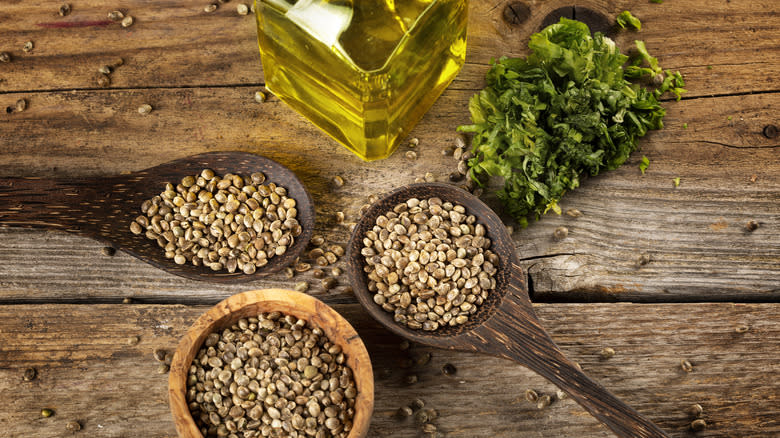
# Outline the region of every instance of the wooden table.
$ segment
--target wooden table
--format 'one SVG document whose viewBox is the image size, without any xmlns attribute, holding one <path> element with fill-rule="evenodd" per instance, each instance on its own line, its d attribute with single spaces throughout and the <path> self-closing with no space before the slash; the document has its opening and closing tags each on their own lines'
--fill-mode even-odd
<svg viewBox="0 0 780 438">
<path fill-rule="evenodd" d="M 634 39 L 642 39 L 664 67 L 684 74 L 688 91 L 679 103 L 667 98 L 665 128 L 642 139 L 640 148 L 621 169 L 590 179 L 561 202 L 563 209 L 579 209 L 582 217 L 548 215 L 513 234 L 541 320 L 561 348 L 589 374 L 673 436 L 780 437 L 780 141 L 777 137 L 780 91 L 780 3 L 774 0 L 668 0 L 664 2 L 583 0 L 573 12 L 584 18 L 583 5 L 609 18 L 628 8 L 644 22 L 640 33 L 622 31 L 615 38 L 625 52 Z M 264 83 L 252 17 L 237 14 L 235 0 L 210 13 L 203 12 L 209 1 L 73 0 L 70 16 L 58 16 L 59 2 L 5 1 L 0 6 L 0 50 L 11 53 L 11 63 L 0 63 L 0 109 L 26 98 L 28 109 L 0 114 L 0 177 L 73 177 L 121 174 L 205 151 L 238 150 L 263 154 L 294 169 L 317 201 L 316 233 L 333 243 L 345 244 L 350 230 L 334 218 L 342 210 L 350 223 L 371 194 L 384 192 L 431 172 L 442 182 L 454 168 L 454 161 L 439 152 L 454 142 L 455 126 L 468 122 L 467 99 L 482 87 L 489 59 L 503 55 L 525 55 L 527 40 L 550 13 L 571 3 L 561 0 L 516 3 L 471 1 L 467 65 L 411 134 L 420 139 L 417 161 L 409 161 L 402 151 L 381 162 L 363 163 L 274 97 L 261 105 L 252 98 Z M 394 416 L 398 408 L 419 397 L 441 414 L 434 422 L 447 437 L 603 437 L 612 435 L 570 399 L 557 400 L 543 410 L 523 399 L 526 389 L 555 395 L 554 387 L 521 366 L 501 359 L 413 346 L 409 352 L 399 352 L 399 340 L 370 319 L 347 290 L 343 275 L 339 287 L 326 292 L 309 272 L 289 279 L 283 274 L 245 285 L 217 285 L 170 276 L 125 254 L 107 255 L 100 242 L 56 231 L 0 227 L 0 436 L 15 437 L 69 437 L 64 425 L 77 420 L 83 427 L 76 437 L 171 437 L 176 435 L 166 401 L 167 375 L 156 374 L 155 348 L 174 349 L 185 330 L 207 307 L 239 291 L 309 282 L 309 292 L 344 313 L 367 342 L 375 369 L 376 403 L 370 437 L 421 437 L 420 426 Z M 700 403 L 708 429 L 694 434 L 687 408 Z M 98 68 L 121 57 L 125 62 L 112 71 L 108 88 L 96 84 Z M 115 7 L 136 18 L 129 29 L 105 20 Z M 430 363 L 402 369 L 398 361 L 431 353 Z M 570 234 L 562 242 L 551 239 L 554 228 L 566 226 Z M 645 176 L 636 168 L 644 154 L 651 162 Z M 604 361 L 598 354 L 605 346 L 615 349 L 615 356 Z M 23 382 L 23 371 L 35 367 L 38 378 Z M 447 362 L 458 368 L 454 377 L 441 374 Z M 155 110 L 142 117 L 136 109 L 147 102 Z M 347 183 L 335 189 L 330 181 L 339 174 Z M 56 415 L 42 419 L 41 408 L 52 408 Z M 26 40 L 35 42 L 31 53 L 21 50 Z M 682 371 L 681 360 L 691 361 L 692 372 Z M 412 373 L 420 379 L 415 385 L 404 383 Z M 745 226 L 752 220 L 759 226 L 751 232 Z M 498 209 L 494 197 L 482 197 Z M 139 335 L 137 346 L 125 341 Z"/>
</svg>

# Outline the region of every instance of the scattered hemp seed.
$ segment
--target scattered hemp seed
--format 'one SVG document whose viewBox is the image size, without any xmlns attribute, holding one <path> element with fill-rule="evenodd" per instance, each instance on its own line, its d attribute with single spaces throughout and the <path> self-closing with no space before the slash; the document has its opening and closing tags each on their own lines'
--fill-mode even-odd
<svg viewBox="0 0 780 438">
<path fill-rule="evenodd" d="M 343 178 L 341 176 L 337 175 L 332 178 L 333 185 L 336 187 L 341 187 L 343 186 L 345 182 Z"/>
<path fill-rule="evenodd" d="M 545 394 L 540 396 L 539 397 L 537 401 L 537 409 L 541 410 L 547 407 L 552 403 L 552 399 L 549 395 Z"/>
<path fill-rule="evenodd" d="M 107 16 L 109 20 L 114 21 L 119 21 L 123 19 L 124 18 L 124 14 L 120 11 L 117 10 L 109 12 Z"/>
<path fill-rule="evenodd" d="M 450 181 L 455 182 L 459 181 L 463 179 L 465 175 L 464 175 L 459 172 L 455 171 L 456 172 L 451 172 L 448 177 Z"/>
<path fill-rule="evenodd" d="M 410 406 L 411 406 L 413 410 L 420 410 L 424 408 L 425 404 L 424 400 L 418 398 L 414 400 L 413 400 Z"/>
<path fill-rule="evenodd" d="M 754 220 L 750 220 L 746 225 L 745 228 L 750 232 L 754 231 L 759 228 L 759 224 L 758 222 Z"/>
<path fill-rule="evenodd" d="M 55 411 L 53 409 L 47 408 L 43 408 L 41 411 L 41 416 L 45 418 L 51 417 L 51 416 L 55 415 Z"/>
<path fill-rule="evenodd" d="M 583 215 L 580 210 L 576 209 L 567 209 L 565 214 L 571 217 L 576 218 L 580 217 Z"/>
<path fill-rule="evenodd" d="M 62 16 L 66 16 L 70 14 L 72 10 L 71 5 L 66 3 L 60 6 L 59 11 L 59 15 Z"/>
<path fill-rule="evenodd" d="M 138 336 L 132 336 L 128 338 L 127 337 L 126 343 L 131 346 L 136 345 L 140 342 L 140 337 Z"/>
<path fill-rule="evenodd" d="M 211 13 L 217 10 L 218 6 L 216 3 L 211 3 L 204 7 L 204 11 L 207 13 Z"/>
<path fill-rule="evenodd" d="M 254 100 L 258 103 L 264 103 L 267 99 L 267 97 L 265 93 L 261 91 L 256 91 L 254 95 Z"/>
<path fill-rule="evenodd" d="M 127 16 L 122 19 L 121 24 L 122 27 L 127 28 L 133 25 L 134 23 L 134 18 L 131 16 Z"/>
<path fill-rule="evenodd" d="M 122 301 L 123 304 L 132 304 L 133 301 L 132 298 L 128 297 L 124 297 Z"/>
<path fill-rule="evenodd" d="M 318 279 L 322 279 L 324 278 L 326 274 L 325 273 L 322 269 L 317 268 L 312 271 L 312 275 L 316 278 Z"/>
<path fill-rule="evenodd" d="M 7 52 L 0 52 L 0 62 L 7 63 L 11 61 L 11 55 Z"/>
<path fill-rule="evenodd" d="M 248 15 L 249 11 L 249 7 L 246 4 L 240 3 L 237 6 L 237 12 L 238 14 L 243 16 Z"/>
<path fill-rule="evenodd" d="M 104 88 L 109 86 L 111 81 L 110 80 L 109 76 L 104 74 L 99 74 L 96 81 L 98 86 L 102 87 Z"/>
<path fill-rule="evenodd" d="M 295 274 L 295 270 L 291 267 L 287 267 L 286 269 L 285 267 L 285 276 L 287 279 L 291 279 L 294 278 Z"/>
<path fill-rule="evenodd" d="M 687 410 L 688 415 L 693 418 L 699 418 L 703 413 L 703 409 L 701 405 L 699 404 L 692 404 Z"/>
<path fill-rule="evenodd" d="M 311 269 L 311 265 L 309 263 L 299 262 L 295 264 L 295 271 L 301 273 L 309 271 Z"/>
<path fill-rule="evenodd" d="M 702 431 L 706 429 L 707 425 L 706 421 L 702 419 L 697 419 L 690 423 L 690 429 L 695 432 L 697 432 Z"/>
<path fill-rule="evenodd" d="M 416 160 L 417 158 L 417 153 L 414 151 L 407 151 L 405 155 L 407 159 L 412 160 Z"/>
<path fill-rule="evenodd" d="M 738 326 L 734 329 L 735 333 L 736 333 L 740 334 L 745 333 L 749 330 L 749 326 L 745 325 L 742 325 Z"/>
<path fill-rule="evenodd" d="M 304 281 L 300 281 L 302 282 L 297 282 L 294 287 L 294 290 L 298 292 L 305 292 L 308 290 L 309 286 L 308 282 Z"/>
<path fill-rule="evenodd" d="M 326 277 L 321 280 L 322 287 L 326 290 L 328 290 L 332 289 L 337 285 L 337 281 L 335 278 L 331 277 Z"/>
<path fill-rule="evenodd" d="M 146 104 L 142 104 L 142 105 L 138 107 L 138 113 L 143 115 L 147 115 L 151 113 L 153 109 L 152 105 Z"/>
<path fill-rule="evenodd" d="M 414 418 L 416 423 L 422 425 L 426 423 L 430 420 L 427 410 L 420 409 L 415 413 Z"/>
<path fill-rule="evenodd" d="M 460 149 L 462 149 L 466 148 L 467 144 L 467 140 L 468 140 L 465 134 L 459 133 L 455 138 L 455 146 Z"/>
<path fill-rule="evenodd" d="M 160 363 L 157 368 L 157 373 L 160 374 L 165 374 L 169 372 L 169 365 L 164 363 Z"/>
<path fill-rule="evenodd" d="M 106 65 L 102 65 L 98 70 L 99 73 L 107 75 L 111 74 L 112 71 L 110 66 Z"/>
<path fill-rule="evenodd" d="M 615 354 L 616 354 L 614 349 L 610 347 L 605 347 L 607 348 L 603 348 L 599 353 L 599 357 L 603 360 L 606 360 L 615 356 Z"/>
<path fill-rule="evenodd" d="M 434 174 L 430 172 L 426 172 L 424 176 L 424 180 L 427 182 L 435 182 L 436 180 L 435 176 Z"/>
<path fill-rule="evenodd" d="M 525 392 L 525 398 L 528 402 L 535 403 L 538 401 L 539 397 L 538 393 L 535 390 L 531 389 L 527 389 Z"/>
<path fill-rule="evenodd" d="M 26 99 L 18 99 L 15 105 L 15 109 L 17 112 L 21 112 L 25 111 L 28 105 Z"/>
<path fill-rule="evenodd" d="M 457 368 L 452 364 L 450 363 L 446 363 L 442 366 L 441 370 L 443 375 L 450 377 L 454 376 L 457 372 Z"/>
<path fill-rule="evenodd" d="M 433 355 L 429 352 L 425 352 L 423 353 L 415 356 L 414 359 L 416 365 L 421 367 L 427 365 L 430 361 Z"/>
<path fill-rule="evenodd" d="M 426 180 L 422 177 L 416 177 L 413 182 L 416 183 L 424 183 L 425 181 Z"/>
<path fill-rule="evenodd" d="M 409 143 L 406 145 L 410 148 L 414 148 L 418 146 L 419 144 L 419 139 L 415 137 L 415 138 L 410 139 Z"/>
<path fill-rule="evenodd" d="M 453 155 L 455 148 L 455 147 L 451 145 L 446 147 L 441 150 L 441 155 L 444 156 L 449 156 Z"/>
<path fill-rule="evenodd" d="M 568 394 L 562 390 L 558 389 L 556 389 L 556 398 L 559 400 L 563 400 L 567 398 L 568 398 Z"/>
<path fill-rule="evenodd" d="M 640 254 L 637 258 L 635 262 L 636 267 L 640 267 L 648 264 L 651 260 L 650 256 L 647 254 Z"/>
<path fill-rule="evenodd" d="M 31 52 L 34 48 L 34 44 L 33 41 L 28 41 L 24 43 L 23 47 L 23 51 L 27 53 Z"/>
<path fill-rule="evenodd" d="M 312 246 L 319 246 L 323 245 L 325 242 L 324 236 L 316 235 L 312 237 L 310 241 Z"/>
<path fill-rule="evenodd" d="M 687 359 L 683 359 L 680 363 L 681 368 L 684 372 L 689 373 L 693 371 L 693 366 Z"/>
<path fill-rule="evenodd" d="M 70 432 L 76 432 L 80 431 L 82 427 L 80 423 L 77 421 L 71 421 L 66 424 L 65 428 Z"/>
<path fill-rule="evenodd" d="M 560 226 L 556 228 L 553 233 L 553 238 L 558 241 L 564 240 L 568 235 L 568 229 L 565 227 Z"/>
<path fill-rule="evenodd" d="M 155 359 L 159 362 L 164 362 L 166 354 L 167 355 L 168 354 L 166 350 L 161 348 L 159 348 L 154 350 L 153 354 Z"/>
<path fill-rule="evenodd" d="M 407 418 L 413 415 L 413 411 L 411 407 L 407 406 L 403 406 L 398 409 L 397 413 L 399 417 L 403 418 Z"/>
<path fill-rule="evenodd" d="M 116 253 L 116 249 L 110 246 L 106 246 L 101 249 L 101 253 L 106 256 L 114 256 Z"/>
<path fill-rule="evenodd" d="M 431 423 L 427 423 L 422 426 L 422 430 L 424 433 L 431 434 L 437 432 L 437 427 L 433 424 Z"/>
<path fill-rule="evenodd" d="M 344 222 L 345 218 L 345 216 L 343 212 L 341 211 L 339 211 L 335 213 L 335 222 L 338 224 L 340 224 Z"/>
<path fill-rule="evenodd" d="M 342 269 L 338 267 L 333 267 L 331 270 L 331 275 L 334 277 L 339 277 L 342 273 Z"/>
<path fill-rule="evenodd" d="M 37 375 L 37 370 L 34 368 L 28 368 L 24 371 L 23 376 L 23 380 L 26 381 L 31 381 L 36 379 Z"/>
</svg>

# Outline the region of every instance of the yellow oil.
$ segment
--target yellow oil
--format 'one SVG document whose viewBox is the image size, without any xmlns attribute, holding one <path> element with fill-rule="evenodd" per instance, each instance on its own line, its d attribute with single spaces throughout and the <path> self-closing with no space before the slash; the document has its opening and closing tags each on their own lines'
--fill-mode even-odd
<svg viewBox="0 0 780 438">
<path fill-rule="evenodd" d="M 256 12 L 259 44 L 267 89 L 364 160 L 375 160 L 389 156 L 459 72 L 465 60 L 467 13 L 467 0 L 257 0 Z"/>
</svg>

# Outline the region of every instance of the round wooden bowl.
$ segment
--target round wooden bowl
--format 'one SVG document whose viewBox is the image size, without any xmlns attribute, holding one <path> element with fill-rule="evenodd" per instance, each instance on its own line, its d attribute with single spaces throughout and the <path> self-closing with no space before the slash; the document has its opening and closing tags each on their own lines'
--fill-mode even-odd
<svg viewBox="0 0 780 438">
<path fill-rule="evenodd" d="M 307 321 L 321 328 L 330 341 L 339 345 L 346 356 L 346 363 L 352 369 L 358 391 L 352 429 L 349 434 L 348 438 L 361 438 L 367 435 L 373 410 L 374 392 L 372 366 L 365 345 L 349 322 L 329 306 L 317 299 L 305 294 L 283 289 L 266 289 L 244 292 L 227 298 L 199 317 L 178 345 L 170 368 L 169 383 L 169 400 L 175 425 L 180 438 L 203 438 L 189 410 L 186 398 L 186 382 L 190 366 L 198 351 L 209 334 L 235 324 L 239 319 L 254 316 L 264 312 L 278 311 Z"/>
</svg>

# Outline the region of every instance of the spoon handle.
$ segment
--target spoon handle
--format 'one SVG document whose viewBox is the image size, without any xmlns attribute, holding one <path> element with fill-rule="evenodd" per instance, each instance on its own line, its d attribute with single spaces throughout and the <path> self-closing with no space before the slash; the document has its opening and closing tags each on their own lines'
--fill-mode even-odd
<svg viewBox="0 0 780 438">
<path fill-rule="evenodd" d="M 608 427 L 619 437 L 632 437 L 655 438 L 668 437 L 665 433 L 654 424 L 582 372 L 580 368 L 567 358 L 563 354 L 541 325 L 532 309 L 520 266 L 513 266 L 509 287 L 496 314 L 482 326 L 477 329 L 479 338 L 483 340 L 479 350 L 519 362 L 546 378 L 567 393 L 596 418 Z"/>
<path fill-rule="evenodd" d="M 0 178 L 0 226 L 10 226 L 32 228 L 51 228 L 89 235 L 99 234 L 101 219 L 112 212 L 112 207 L 103 194 L 97 192 L 93 183 L 88 179 L 66 180 L 31 178 Z"/>
</svg>

